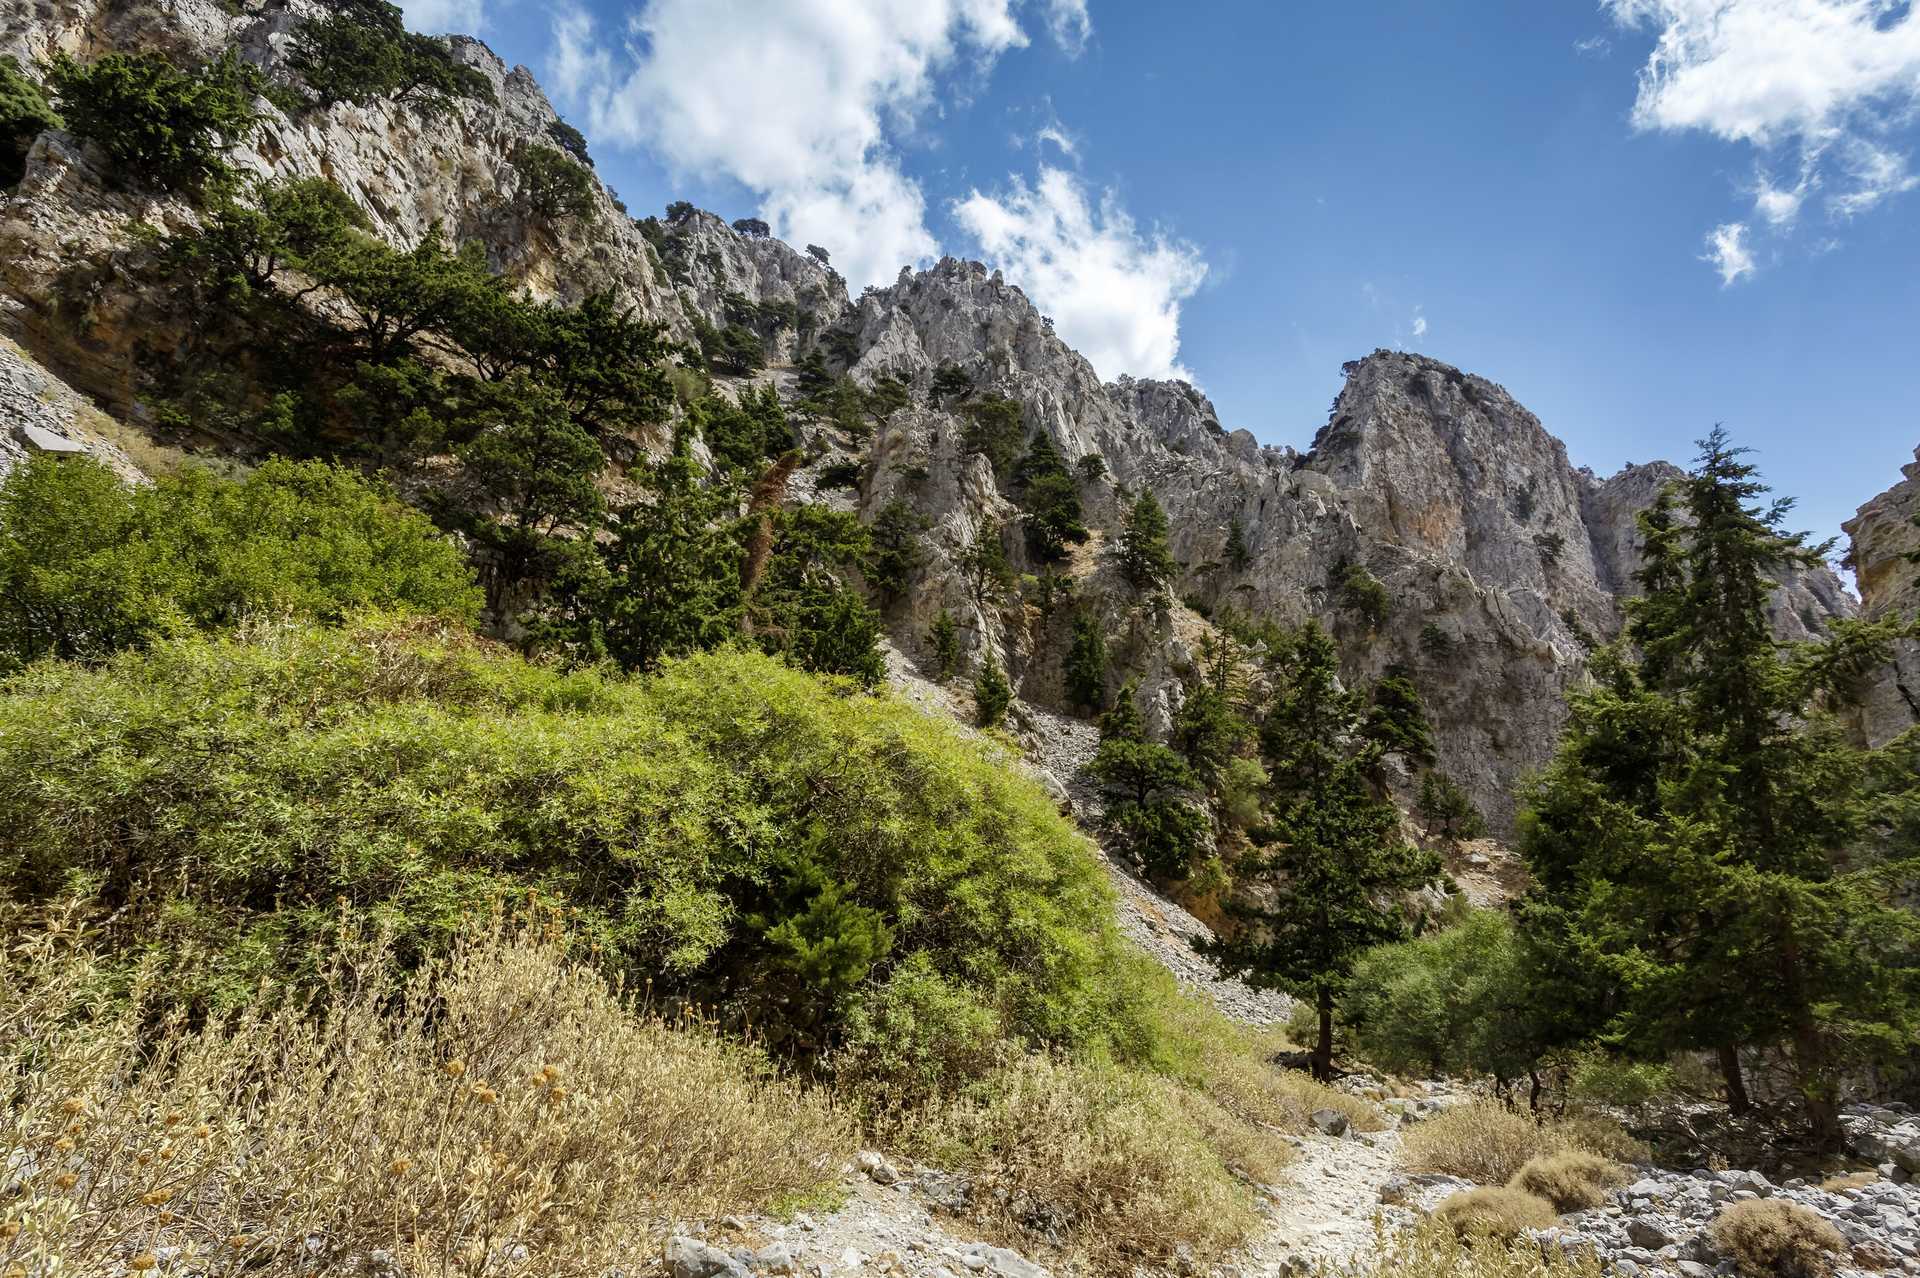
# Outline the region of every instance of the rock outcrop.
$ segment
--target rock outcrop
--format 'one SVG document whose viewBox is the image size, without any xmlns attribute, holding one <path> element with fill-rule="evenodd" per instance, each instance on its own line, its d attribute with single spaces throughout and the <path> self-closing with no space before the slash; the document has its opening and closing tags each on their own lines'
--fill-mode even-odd
<svg viewBox="0 0 1920 1278">
<path fill-rule="evenodd" d="M 1903 467 L 1903 480 L 1860 507 L 1843 528 L 1850 540 L 1848 560 L 1855 571 L 1863 615 L 1870 619 L 1920 616 L 1920 546 L 1920 475 L 1920 450 L 1916 449 L 1916 461 Z M 1892 672 L 1871 684 L 1862 711 L 1862 730 L 1871 745 L 1879 745 L 1920 724 L 1920 640 L 1897 643 Z"/>
</svg>

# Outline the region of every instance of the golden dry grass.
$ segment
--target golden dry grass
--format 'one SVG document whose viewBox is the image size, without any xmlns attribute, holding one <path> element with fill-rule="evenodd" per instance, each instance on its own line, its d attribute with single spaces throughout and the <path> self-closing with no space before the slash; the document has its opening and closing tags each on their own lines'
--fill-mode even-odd
<svg viewBox="0 0 1920 1278">
<path fill-rule="evenodd" d="M 1607 1189 L 1625 1183 L 1627 1178 L 1623 1168 L 1610 1160 L 1581 1150 L 1569 1149 L 1556 1154 L 1530 1158 L 1509 1181 L 1508 1186 L 1548 1201 L 1560 1213 L 1589 1210 L 1605 1203 Z"/>
<path fill-rule="evenodd" d="M 1556 1249 L 1544 1254 L 1540 1247 L 1483 1236 L 1463 1240 L 1445 1223 L 1431 1220 L 1417 1228 L 1390 1232 L 1381 1224 L 1373 1248 L 1339 1271 L 1320 1270 L 1319 1278 L 1601 1278 L 1602 1269 L 1589 1252 L 1568 1257 Z"/>
<path fill-rule="evenodd" d="M 1721 1212 L 1709 1226 L 1708 1233 L 1716 1247 L 1734 1260 L 1741 1273 L 1752 1278 L 1822 1278 L 1833 1271 L 1834 1256 L 1845 1253 L 1848 1245 L 1835 1227 L 1816 1213 L 1800 1205 L 1776 1199 L 1760 1199 L 1733 1204 Z"/>
<path fill-rule="evenodd" d="M 1433 1217 L 1448 1227 L 1461 1239 L 1488 1238 L 1511 1241 L 1526 1229 L 1541 1229 L 1551 1226 L 1557 1218 L 1553 1205 L 1544 1199 L 1522 1190 L 1508 1187 L 1481 1187 L 1454 1194 L 1440 1203 L 1433 1212 Z"/>
<path fill-rule="evenodd" d="M 975 1221 L 1012 1242 L 1047 1245 L 1096 1272 L 1127 1272 L 1134 1264 L 1165 1264 L 1183 1242 L 1202 1260 L 1222 1255 L 1260 1226 L 1252 1192 L 1223 1165 L 1238 1162 L 1255 1178 L 1275 1172 L 1286 1155 L 1278 1135 L 1244 1123 L 1199 1093 L 1163 1078 L 1131 1071 L 1033 1056 L 1012 1064 L 966 1096 L 920 1116 L 910 1137 L 921 1154 L 972 1176 Z"/>
<path fill-rule="evenodd" d="M 103 974 L 82 950 L 44 934 L 0 956 L 0 1076 L 14 1081 L 0 1129 L 0 1165 L 25 1171 L 0 1224 L 0 1270 L 114 1275 L 169 1255 L 169 1271 L 268 1276 L 349 1271 L 381 1251 L 399 1271 L 421 1276 L 593 1274 L 650 1262 L 673 1219 L 770 1208 L 829 1183 L 855 1143 L 849 1123 L 822 1095 L 778 1079 L 755 1054 L 696 1027 L 676 1027 L 636 1013 L 595 974 L 535 935 L 492 933 L 399 984 L 387 979 L 377 951 L 339 963 L 314 1007 L 266 1006 L 194 1029 L 176 1020 L 144 1024 L 140 1003 L 105 997 Z"/>
<path fill-rule="evenodd" d="M 1599 1116 L 1585 1115 L 1556 1120 L 1536 1121 L 1533 1116 L 1488 1101 L 1452 1107 L 1410 1129 L 1403 1140 L 1398 1162 L 1408 1170 L 1456 1175 L 1483 1185 L 1505 1185 L 1529 1160 L 1574 1151 L 1622 1161 L 1645 1160 L 1647 1150 L 1616 1124 Z"/>
</svg>

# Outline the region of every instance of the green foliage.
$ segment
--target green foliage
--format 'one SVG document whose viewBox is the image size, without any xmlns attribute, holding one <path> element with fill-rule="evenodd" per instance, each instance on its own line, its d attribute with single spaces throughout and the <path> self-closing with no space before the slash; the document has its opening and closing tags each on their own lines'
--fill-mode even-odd
<svg viewBox="0 0 1920 1278">
<path fill-rule="evenodd" d="M 1014 487 L 1024 510 L 1023 525 L 1028 552 L 1042 563 L 1063 559 L 1070 544 L 1082 544 L 1089 538 L 1076 486 L 1045 431 L 1036 434 L 1013 473 Z"/>
<path fill-rule="evenodd" d="M 965 454 L 986 457 L 997 476 L 1005 475 L 1014 463 L 1025 434 L 1022 410 L 1018 401 L 995 395 L 989 395 L 965 404 L 961 410 L 966 418 L 960 439 Z"/>
<path fill-rule="evenodd" d="M 731 225 L 733 230 L 750 238 L 768 238 L 771 234 L 771 227 L 763 220 L 755 218 L 741 218 L 735 220 Z"/>
<path fill-rule="evenodd" d="M 1379 746 L 1383 754 L 1398 754 L 1411 767 L 1431 767 L 1436 757 L 1431 724 L 1417 689 L 1403 667 L 1390 666 L 1380 679 L 1374 683 L 1363 729 L 1367 736 Z"/>
<path fill-rule="evenodd" d="M 197 70 L 183 70 L 159 53 L 109 53 L 84 66 L 63 53 L 56 53 L 48 65 L 48 83 L 69 129 L 100 148 L 111 158 L 118 173 L 163 190 L 197 192 L 231 176 L 223 152 L 246 136 L 259 120 L 253 105 L 262 85 L 258 73 L 232 50 Z"/>
<path fill-rule="evenodd" d="M 563 120 L 556 119 L 547 125 L 547 134 L 559 148 L 579 163 L 591 168 L 593 164 L 584 135 L 574 126 Z"/>
<path fill-rule="evenodd" d="M 1766 615 L 1775 571 L 1818 563 L 1821 550 L 1781 530 L 1787 504 L 1756 505 L 1767 490 L 1718 429 L 1704 441 L 1696 469 L 1642 516 L 1644 596 L 1628 604 L 1630 643 L 1596 654 L 1596 685 L 1570 697 L 1570 723 L 1554 762 L 1525 795 L 1521 845 L 1538 887 L 1525 918 L 1570 969 L 1587 973 L 1567 1001 L 1595 1011 L 1585 1030 L 1641 1058 L 1659 1060 L 1680 1049 L 1718 1052 L 1734 1109 L 1746 1103 L 1735 1048 L 1783 1049 L 1817 1139 L 1836 1141 L 1840 1081 L 1864 1065 L 1893 1058 L 1920 1032 L 1920 922 L 1893 903 L 1920 875 L 1912 829 L 1887 816 L 1909 808 L 1919 787 L 1900 742 L 1882 753 L 1860 750 L 1831 716 L 1854 696 L 1858 672 L 1883 660 L 1899 625 L 1834 622 L 1827 639 L 1786 649 L 1774 641 Z"/>
<path fill-rule="evenodd" d="M 596 563 L 581 566 L 582 579 L 569 583 L 574 605 L 555 629 L 555 638 L 586 656 L 606 655 L 628 670 L 651 671 L 666 659 L 709 650 L 738 634 L 742 607 L 740 565 L 743 549 L 733 523 L 740 503 L 738 489 L 724 482 L 706 483 L 683 446 L 668 457 L 639 469 L 636 476 L 649 495 L 615 511 L 608 525 L 609 538 Z"/>
<path fill-rule="evenodd" d="M 972 379 L 962 367 L 952 363 L 943 363 L 936 369 L 931 383 L 930 396 L 933 402 L 938 403 L 945 400 L 969 398 L 974 391 Z"/>
<path fill-rule="evenodd" d="M 900 970 L 965 1002 L 1004 1039 L 1123 1053 L 1147 1031 L 1102 870 L 1041 789 L 1010 770 L 998 752 L 892 699 L 857 696 L 748 652 L 709 653 L 636 680 L 536 666 L 459 633 L 373 623 L 335 632 L 283 627 L 242 642 L 187 638 L 116 658 L 99 671 L 45 662 L 13 680 L 0 697 L 0 883 L 12 900 L 35 904 L 83 889 L 110 920 L 96 938 L 118 961 L 152 961 L 160 991 L 187 1000 L 237 1006 L 255 997 L 261 977 L 309 974 L 339 926 L 338 901 L 391 929 L 404 959 L 436 951 L 503 897 L 566 905 L 574 934 L 634 983 L 697 1000 L 779 1046 L 816 1051 Z"/>
<path fill-rule="evenodd" d="M 594 197 L 596 185 L 589 170 L 556 148 L 538 144 L 522 146 L 514 157 L 514 168 L 520 179 L 520 197 L 530 213 L 550 221 L 571 218 L 591 222 L 595 211 Z"/>
<path fill-rule="evenodd" d="M 294 30 L 285 63 L 302 79 L 316 106 L 324 108 L 343 102 L 364 105 L 380 98 L 407 105 L 427 116 L 446 114 L 468 100 L 491 103 L 496 99 L 490 80 L 479 70 L 457 63 L 446 40 L 407 31 L 399 8 L 382 0 L 321 0 L 324 15 L 301 22 Z"/>
<path fill-rule="evenodd" d="M 1135 704 L 1136 690 L 1132 682 L 1124 687 L 1101 724 L 1102 740 L 1090 770 L 1107 795 L 1105 830 L 1118 847 L 1149 875 L 1166 882 L 1184 879 L 1209 846 L 1211 833 L 1205 812 L 1192 801 L 1200 783 L 1187 763 L 1172 749 L 1145 739 Z"/>
<path fill-rule="evenodd" d="M 44 657 L 95 659 L 191 630 L 231 628 L 250 617 L 290 614 L 334 622 L 351 610 L 373 607 L 472 617 L 478 595 L 458 553 L 425 520 L 358 475 L 318 463 L 269 462 L 241 481 L 222 480 L 195 468 L 135 489 L 92 460 L 41 455 L 15 468 L 0 483 L 0 668 Z"/>
<path fill-rule="evenodd" d="M 1417 812 L 1430 831 L 1437 831 L 1442 838 L 1453 841 L 1483 837 L 1487 824 L 1466 790 L 1446 774 L 1436 769 L 1429 769 L 1423 776 L 1417 800 Z"/>
<path fill-rule="evenodd" d="M 1100 482 L 1108 476 L 1108 469 L 1103 456 L 1097 453 L 1090 453 L 1081 457 L 1076 466 L 1077 473 L 1083 483 L 1092 484 Z"/>
<path fill-rule="evenodd" d="M 1281 681 L 1260 731 L 1261 748 L 1273 781 L 1273 821 L 1266 840 L 1242 855 L 1231 867 L 1235 890 L 1226 905 L 1241 929 L 1208 947 L 1221 969 L 1263 985 L 1292 989 L 1313 999 L 1321 1027 L 1312 1060 L 1316 1074 L 1324 1078 L 1331 1069 L 1333 1012 L 1353 962 L 1370 947 L 1405 938 L 1410 922 L 1393 894 L 1420 888 L 1436 877 L 1439 863 L 1401 838 L 1398 810 L 1371 787 L 1383 747 L 1364 733 L 1365 708 L 1362 696 L 1339 685 L 1337 653 L 1332 639 L 1311 621 L 1294 635 Z"/>
<path fill-rule="evenodd" d="M 771 385 L 743 392 L 737 405 L 719 395 L 710 394 L 692 404 L 689 415 L 717 463 L 748 476 L 758 473 L 768 461 L 780 457 L 793 447 L 793 433 L 776 391 Z"/>
<path fill-rule="evenodd" d="M 1342 1007 L 1361 1053 L 1374 1065 L 1391 1071 L 1437 1077 L 1479 1075 L 1510 1079 L 1525 1075 L 1537 1058 L 1525 1035 L 1529 995 L 1523 945 L 1507 915 L 1496 910 L 1473 911 L 1464 921 L 1422 937 L 1369 950 L 1355 961 Z"/>
<path fill-rule="evenodd" d="M 957 625 L 948 609 L 943 606 L 930 627 L 929 640 L 934 652 L 939 680 L 944 680 L 951 677 L 958 664 L 959 646 Z"/>
<path fill-rule="evenodd" d="M 1197 778 L 1210 792 L 1216 789 L 1226 767 L 1253 735 L 1253 727 L 1239 710 L 1245 694 L 1238 677 L 1238 649 L 1230 638 L 1205 636 L 1201 645 L 1202 677 L 1190 683 L 1172 724 L 1171 742 L 1192 767 Z"/>
<path fill-rule="evenodd" d="M 830 254 L 828 250 L 818 245 L 809 243 L 805 247 L 805 252 L 824 267 L 831 268 Z"/>
<path fill-rule="evenodd" d="M 989 525 L 983 525 L 960 557 L 960 566 L 972 584 L 976 598 L 984 603 L 1004 597 L 1015 583 L 1015 574 L 1007 556 L 1000 529 Z"/>
<path fill-rule="evenodd" d="M 1425 622 L 1422 627 L 1418 639 L 1422 653 L 1435 661 L 1444 661 L 1452 657 L 1457 649 L 1458 644 L 1448 632 L 1434 622 Z"/>
<path fill-rule="evenodd" d="M 867 567 L 873 548 L 871 533 L 854 515 L 817 506 L 804 506 L 780 512 L 776 519 L 772 556 L 747 606 L 747 629 L 767 652 L 785 655 L 802 668 L 816 673 L 850 675 L 871 687 L 884 676 L 884 662 L 877 647 L 881 631 L 879 615 L 851 588 L 851 574 Z"/>
<path fill-rule="evenodd" d="M 1229 521 L 1228 534 L 1222 553 L 1223 562 L 1234 573 L 1244 572 L 1251 563 L 1251 552 L 1247 544 L 1243 525 L 1236 516 Z"/>
<path fill-rule="evenodd" d="M 903 595 L 913 573 L 924 559 L 919 537 L 928 525 L 927 520 L 896 496 L 887 502 L 876 515 L 871 530 L 872 550 L 868 557 L 865 574 L 868 582 L 884 600 L 891 602 Z"/>
<path fill-rule="evenodd" d="M 759 335 L 739 323 L 729 323 L 723 328 L 717 329 L 696 314 L 691 320 L 701 357 L 712 370 L 747 377 L 765 365 L 765 346 Z"/>
<path fill-rule="evenodd" d="M 1097 615 L 1082 612 L 1074 619 L 1070 646 L 1064 662 L 1065 687 L 1069 704 L 1075 708 L 1096 714 L 1103 712 L 1106 706 L 1106 682 L 1107 660 L 1105 629 Z"/>
<path fill-rule="evenodd" d="M 320 177 L 279 182 L 255 181 L 250 205 L 224 195 L 212 202 L 198 230 L 169 238 L 162 253 L 167 267 L 188 278 L 207 303 L 244 306 L 269 292 L 284 268 L 299 268 L 310 261 L 327 259 L 345 249 L 349 235 L 372 229 L 365 213 L 334 184 Z"/>
<path fill-rule="evenodd" d="M 1385 585 L 1363 565 L 1353 564 L 1344 568 L 1337 576 L 1339 606 L 1344 610 L 1354 614 L 1361 620 L 1369 634 L 1377 631 L 1393 611 L 1391 597 Z"/>
<path fill-rule="evenodd" d="M 988 656 L 975 679 L 973 691 L 976 708 L 976 722 L 983 727 L 998 727 L 1003 721 L 1012 701 L 1012 689 L 1004 672 L 996 661 Z"/>
<path fill-rule="evenodd" d="M 1178 570 L 1168 547 L 1169 525 L 1163 510 L 1151 491 L 1143 491 L 1130 510 L 1119 543 L 1119 557 L 1122 573 L 1138 591 L 1157 592 L 1165 589 Z"/>
<path fill-rule="evenodd" d="M 329 243 L 325 252 L 302 259 L 302 264 L 320 285 L 334 290 L 346 307 L 349 329 L 367 363 L 386 364 L 411 350 L 416 337 L 460 323 L 476 328 L 488 318 L 507 316 L 513 300 L 506 284 L 488 270 L 482 245 L 475 241 L 452 251 L 435 227 L 411 251 L 396 251 L 371 235 L 348 233 Z M 475 347 L 486 351 L 488 343 L 477 334 Z"/>
<path fill-rule="evenodd" d="M 0 55 L 0 186 L 10 187 L 19 182 L 23 174 L 25 157 L 34 139 L 45 130 L 65 128 L 64 120 L 53 109 L 39 85 L 24 75 L 14 57 Z"/>
</svg>

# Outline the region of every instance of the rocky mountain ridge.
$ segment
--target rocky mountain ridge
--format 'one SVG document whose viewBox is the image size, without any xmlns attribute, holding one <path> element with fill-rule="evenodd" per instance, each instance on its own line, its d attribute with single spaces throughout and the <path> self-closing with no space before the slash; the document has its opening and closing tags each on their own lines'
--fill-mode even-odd
<svg viewBox="0 0 1920 1278">
<path fill-rule="evenodd" d="M 438 226 L 454 241 L 484 244 L 491 266 L 537 297 L 570 301 L 604 288 L 685 343 L 748 312 L 760 318 L 768 369 L 752 378 L 793 392 L 801 358 L 820 350 L 863 387 L 891 376 L 911 387 L 911 401 L 866 436 L 820 421 L 803 428 L 807 462 L 791 479 L 786 499 L 830 502 L 870 517 L 897 498 L 926 520 L 924 559 L 887 621 L 895 646 L 927 671 L 930 622 L 944 608 L 961 626 L 965 671 L 993 659 L 1036 706 L 1063 707 L 1061 660 L 1072 613 L 1096 614 L 1111 641 L 1114 676 L 1137 676 L 1149 723 L 1166 726 L 1195 667 L 1208 616 L 1229 608 L 1290 623 L 1317 616 L 1339 636 L 1350 677 L 1410 670 L 1435 719 L 1441 767 L 1467 788 L 1500 829 L 1511 824 L 1513 786 L 1552 752 L 1566 691 L 1584 679 L 1589 646 L 1616 635 L 1638 562 L 1633 518 L 1678 471 L 1656 462 L 1603 479 L 1573 465 L 1563 444 L 1498 384 L 1413 353 L 1381 350 L 1352 363 L 1328 421 L 1307 451 L 1261 445 L 1247 430 L 1229 430 L 1201 391 L 1185 383 L 1099 377 L 1016 285 L 980 263 L 947 259 L 854 298 L 827 262 L 693 209 L 637 222 L 596 182 L 592 219 L 536 220 L 519 211 L 516 154 L 551 137 L 559 118 L 526 68 L 509 68 L 477 41 L 455 38 L 456 57 L 485 75 L 497 98 L 430 119 L 389 103 L 332 106 L 290 118 L 263 102 L 264 124 L 234 162 L 265 177 L 327 177 L 363 207 L 381 236 L 407 247 Z M 139 286 L 114 266 L 139 226 L 177 229 L 196 217 L 185 203 L 126 191 L 74 137 L 54 131 L 35 141 L 21 185 L 0 199 L 0 324 L 27 356 L 138 429 L 145 421 L 139 382 L 140 345 L 165 338 L 135 319 Z M 1080 484 L 1092 539 L 1063 566 L 1073 605 L 982 595 L 963 564 L 980 537 L 1001 536 L 1018 571 L 1042 574 L 1013 535 L 1021 511 L 988 460 L 963 448 L 965 404 L 933 393 L 937 372 L 960 369 L 977 396 L 1016 402 L 1024 433 L 1044 434 L 1068 463 L 1097 454 L 1109 478 Z M 263 66 L 284 54 L 290 11 L 235 15 L 211 0 L 171 0 L 160 6 L 105 0 L 51 0 L 0 15 L 0 50 L 30 63 L 51 53 L 162 48 L 200 59 L 231 46 Z M 1167 510 L 1180 574 L 1172 608 L 1147 608 L 1104 553 L 1125 519 L 1126 493 L 1151 488 Z M 1850 524 L 1869 609 L 1912 605 L 1913 573 L 1893 554 L 1916 481 L 1911 477 Z M 1821 569 L 1787 581 L 1773 605 L 1778 633 L 1800 639 L 1856 606 L 1834 574 Z M 1342 603 L 1341 576 L 1358 568 L 1384 585 L 1388 607 L 1364 618 Z M 1895 678 L 1875 690 L 1870 731 L 1889 736 L 1914 704 Z M 1227 564 L 1226 541 L 1237 523 L 1248 554 L 1243 567 Z M 858 468 L 853 489 L 823 484 L 829 468 Z"/>
</svg>

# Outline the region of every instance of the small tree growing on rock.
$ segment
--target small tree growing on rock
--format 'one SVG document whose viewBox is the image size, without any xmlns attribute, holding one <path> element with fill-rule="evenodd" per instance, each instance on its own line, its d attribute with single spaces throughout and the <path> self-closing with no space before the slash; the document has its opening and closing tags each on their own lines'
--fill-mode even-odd
<svg viewBox="0 0 1920 1278">
<path fill-rule="evenodd" d="M 231 51 L 198 70 L 184 70 L 159 53 L 109 53 L 84 66 L 61 52 L 49 64 L 48 83 L 71 131 L 100 147 L 127 176 L 166 191 L 194 191 L 231 175 L 223 153 L 248 134 L 259 120 L 253 104 L 263 84 L 258 73 Z"/>
</svg>

